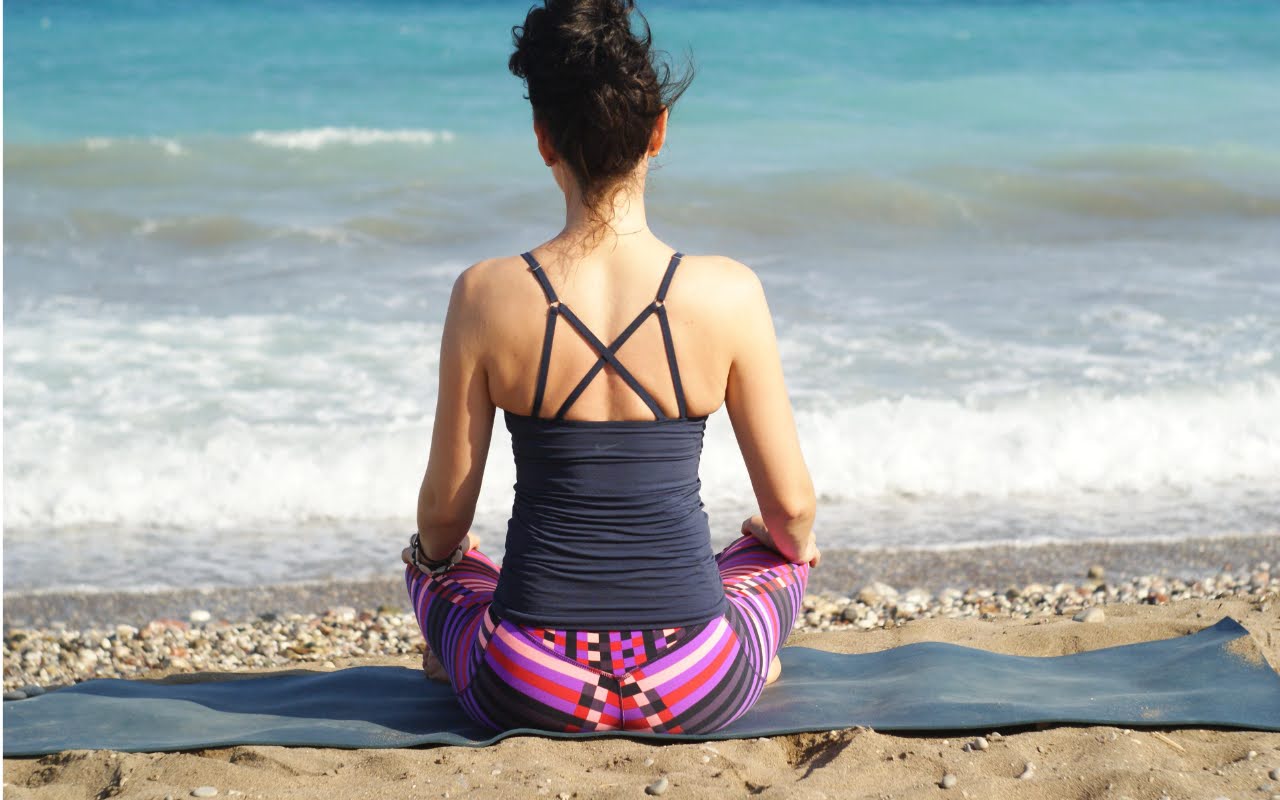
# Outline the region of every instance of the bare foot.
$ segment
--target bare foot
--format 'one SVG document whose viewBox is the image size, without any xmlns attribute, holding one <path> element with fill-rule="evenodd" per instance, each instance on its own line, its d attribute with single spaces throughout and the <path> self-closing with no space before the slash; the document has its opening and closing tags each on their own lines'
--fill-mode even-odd
<svg viewBox="0 0 1280 800">
<path fill-rule="evenodd" d="M 438 659 L 428 646 L 423 656 L 423 668 L 425 677 L 430 680 L 447 683 L 449 682 L 449 677 Z"/>
<path fill-rule="evenodd" d="M 782 666 L 779 658 L 775 656 L 770 663 L 768 672 L 766 678 L 766 685 L 774 683 L 780 676 L 782 670 Z"/>
</svg>

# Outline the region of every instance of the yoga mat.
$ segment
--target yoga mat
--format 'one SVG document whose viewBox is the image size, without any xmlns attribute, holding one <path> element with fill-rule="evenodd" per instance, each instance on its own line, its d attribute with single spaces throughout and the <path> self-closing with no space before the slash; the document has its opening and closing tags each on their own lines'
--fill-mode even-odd
<svg viewBox="0 0 1280 800">
<path fill-rule="evenodd" d="M 401 747 L 428 744 L 484 746 L 511 735 L 530 734 L 568 738 L 587 736 L 707 740 L 751 737 L 862 726 L 901 731 L 992 729 L 1036 723 L 1086 723 L 1134 726 L 1215 726 L 1280 731 L 1280 680 L 1237 621 L 1227 618 L 1191 636 L 1047 658 L 1003 655 L 944 643 L 916 643 L 876 653 L 843 655 L 794 646 L 782 650 L 783 676 L 746 715 L 727 728 L 704 737 L 616 732 L 603 734 L 554 734 L 522 729 L 496 734 L 473 725 L 463 714 L 447 686 L 425 681 L 419 670 L 396 667 L 363 667 L 336 671 L 184 684 L 167 684 L 120 680 L 95 680 L 4 705 L 4 756 L 32 756 L 72 749 L 167 751 L 249 744 L 367 748 Z"/>
</svg>

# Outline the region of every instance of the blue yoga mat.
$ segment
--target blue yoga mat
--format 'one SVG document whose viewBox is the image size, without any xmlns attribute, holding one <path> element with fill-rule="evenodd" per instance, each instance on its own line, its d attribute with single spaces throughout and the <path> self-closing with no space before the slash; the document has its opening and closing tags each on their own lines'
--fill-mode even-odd
<svg viewBox="0 0 1280 800">
<path fill-rule="evenodd" d="M 783 677 L 766 691 L 757 706 L 728 728 L 706 736 L 635 734 L 551 734 L 523 729 L 494 734 L 469 722 L 446 686 L 425 681 L 416 668 L 376 667 L 185 684 L 99 679 L 4 705 L 4 756 L 32 756 L 72 749 L 167 751 L 246 744 L 368 748 L 402 747 L 429 744 L 484 746 L 518 733 L 560 737 L 599 736 L 702 740 L 752 737 L 862 726 L 897 731 L 992 729 L 1039 723 L 1085 723 L 1133 726 L 1215 726 L 1280 731 L 1280 678 L 1249 640 L 1230 645 L 1248 633 L 1237 621 L 1227 618 L 1191 636 L 1047 658 L 1003 655 L 944 643 L 916 643 L 877 653 L 842 655 L 795 646 L 782 650 Z"/>
</svg>

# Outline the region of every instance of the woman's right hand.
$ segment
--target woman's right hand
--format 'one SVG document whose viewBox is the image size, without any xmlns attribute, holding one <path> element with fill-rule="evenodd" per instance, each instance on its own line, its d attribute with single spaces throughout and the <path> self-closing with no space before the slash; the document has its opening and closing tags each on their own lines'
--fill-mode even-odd
<svg viewBox="0 0 1280 800">
<path fill-rule="evenodd" d="M 745 535 L 750 535 L 769 548 L 777 550 L 760 515 L 755 515 L 744 520 L 741 527 L 741 533 Z"/>
<path fill-rule="evenodd" d="M 787 558 L 788 556 L 780 551 L 769 532 L 761 515 L 755 515 L 743 521 L 740 531 L 745 535 L 750 535 L 762 544 Z M 807 563 L 811 567 L 817 567 L 821 559 L 821 554 L 812 536 L 805 552 L 801 553 L 795 563 Z"/>
</svg>

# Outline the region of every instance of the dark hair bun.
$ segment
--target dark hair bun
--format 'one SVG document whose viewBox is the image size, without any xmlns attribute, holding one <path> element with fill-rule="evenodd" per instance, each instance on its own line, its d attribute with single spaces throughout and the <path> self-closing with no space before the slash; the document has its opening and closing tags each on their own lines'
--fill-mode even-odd
<svg viewBox="0 0 1280 800">
<path fill-rule="evenodd" d="M 547 127 L 556 150 L 578 180 L 588 206 L 593 207 L 634 168 L 647 150 L 654 123 L 664 109 L 672 105 L 692 80 L 692 72 L 673 80 L 669 65 L 656 61 L 648 24 L 632 0 L 545 0 L 544 4 L 530 9 L 523 25 L 512 28 L 515 50 L 509 60 L 509 70 L 523 81 L 536 118 Z M 632 13 L 640 20 L 640 31 L 632 30 Z"/>
</svg>

